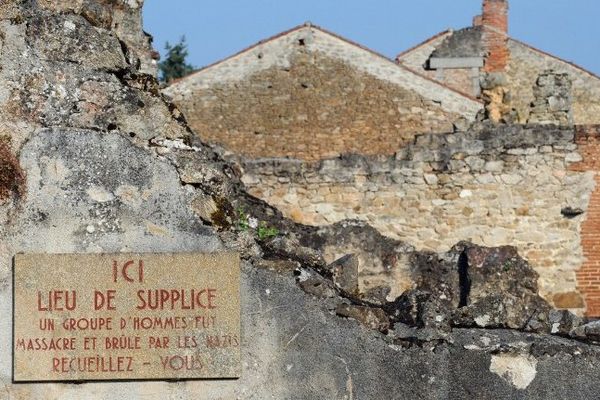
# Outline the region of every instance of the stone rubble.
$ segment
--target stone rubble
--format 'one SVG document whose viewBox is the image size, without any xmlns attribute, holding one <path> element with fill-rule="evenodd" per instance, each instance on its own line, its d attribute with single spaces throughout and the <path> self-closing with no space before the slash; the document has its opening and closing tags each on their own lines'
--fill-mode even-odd
<svg viewBox="0 0 600 400">
<path fill-rule="evenodd" d="M 557 73 L 551 70 L 546 70 L 540 74 L 533 89 L 534 99 L 532 103 L 528 123 L 535 124 L 549 124 L 566 126 L 573 125 L 572 104 L 572 81 L 568 73 Z"/>
</svg>

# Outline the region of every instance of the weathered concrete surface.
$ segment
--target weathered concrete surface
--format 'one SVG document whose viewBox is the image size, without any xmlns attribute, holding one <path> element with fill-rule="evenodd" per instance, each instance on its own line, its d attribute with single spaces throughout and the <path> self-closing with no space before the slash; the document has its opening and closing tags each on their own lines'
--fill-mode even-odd
<svg viewBox="0 0 600 400">
<path fill-rule="evenodd" d="M 245 267 L 243 277 L 243 370 L 240 381 L 157 382 L 106 384 L 90 383 L 82 385 L 5 385 L 13 399 L 79 399 L 83 397 L 98 399 L 133 398 L 156 399 L 170 398 L 235 399 L 460 399 L 468 398 L 545 399 L 551 394 L 557 398 L 568 398 L 576 390 L 579 399 L 594 399 L 598 396 L 599 356 L 597 348 L 560 339 L 495 330 L 458 330 L 441 342 L 436 339 L 406 348 L 391 337 L 386 340 L 379 334 L 362 327 L 352 320 L 344 320 L 329 313 L 320 302 L 306 296 L 287 278 L 276 273 Z M 537 359 L 533 381 L 523 390 L 510 379 L 491 371 L 492 359 L 504 354 Z M 517 371 L 515 381 L 520 382 L 519 375 L 532 373 Z"/>
<path fill-rule="evenodd" d="M 117 23 L 113 25 L 97 21 L 97 16 L 107 10 L 128 14 L 131 19 L 142 11 L 127 4 L 117 5 L 113 2 L 97 1 L 49 1 L 25 3 L 11 1 L 0 4 L 0 51 L 2 55 L 0 75 L 0 137 L 10 141 L 13 151 L 17 151 L 21 145 L 36 129 L 55 126 L 74 127 L 107 131 L 117 129 L 133 138 L 145 140 L 155 137 L 173 138 L 185 136 L 187 130 L 177 121 L 178 113 L 164 102 L 158 92 L 158 84 L 145 71 L 138 59 L 131 56 L 133 49 L 121 36 L 120 29 L 126 29 Z M 135 24 L 128 26 L 135 30 Z"/>
<path fill-rule="evenodd" d="M 187 205 L 191 200 L 191 192 L 181 187 L 176 169 L 165 160 L 161 160 L 149 151 L 132 145 L 128 139 L 116 133 L 101 134 L 93 131 L 55 129 L 42 131 L 31 138 L 21 150 L 21 165 L 27 172 L 27 198 L 18 217 L 8 229 L 19 251 L 47 251 L 80 252 L 117 251 L 162 251 L 189 248 L 193 242 L 200 250 L 211 251 L 220 247 L 215 235 L 196 218 Z"/>
</svg>

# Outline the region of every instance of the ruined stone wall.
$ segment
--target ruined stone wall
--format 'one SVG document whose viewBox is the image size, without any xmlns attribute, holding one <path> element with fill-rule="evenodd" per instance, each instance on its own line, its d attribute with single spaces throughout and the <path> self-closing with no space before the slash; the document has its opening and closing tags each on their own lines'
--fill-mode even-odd
<svg viewBox="0 0 600 400">
<path fill-rule="evenodd" d="M 572 82 L 570 76 L 566 73 L 555 73 L 552 70 L 544 71 L 538 76 L 533 90 L 534 100 L 531 104 L 528 123 L 533 124 L 550 124 L 563 126 L 568 125 L 573 125 L 572 106 Z"/>
<path fill-rule="evenodd" d="M 384 261 L 410 251 L 404 244 L 383 239 L 366 226 L 343 227 L 333 236 L 291 223 L 275 210 L 248 196 L 239 185 L 237 169 L 192 136 L 177 110 L 159 95 L 156 81 L 140 73 L 141 64 L 126 61 L 128 49 L 116 40 L 114 32 L 97 25 L 96 20 L 71 9 L 58 13 L 41 1 L 0 2 L 0 252 L 0 399 L 20 400 L 223 399 L 388 399 L 392 392 L 395 399 L 463 399 L 478 393 L 483 398 L 543 400 L 551 392 L 558 398 L 598 398 L 597 376 L 600 366 L 598 323 L 585 324 L 570 314 L 553 311 L 537 296 L 536 275 L 512 248 L 486 249 L 463 243 L 444 255 L 414 253 L 408 267 L 420 282 L 417 288 L 392 301 L 358 298 L 337 284 L 350 281 L 355 271 L 326 264 L 317 249 L 351 237 L 364 253 Z M 13 321 L 14 287 L 12 260 L 17 253 L 215 252 L 222 250 L 241 252 L 241 358 L 239 379 L 72 382 L 15 382 L 13 372 Z M 281 228 L 281 233 L 267 241 L 235 224 L 233 210 L 240 205 Z M 465 297 L 460 278 L 467 269 L 473 288 Z M 310 249 L 296 239 L 308 235 L 322 244 Z M 104 1 L 85 0 L 80 3 L 101 11 Z M 84 263 L 79 267 L 83 277 L 99 273 Z M 91 330 L 89 334 L 116 335 L 117 329 Z M 110 349 L 110 355 L 128 354 L 131 349 Z M 79 375 L 72 368 L 63 378 L 76 380 Z M 187 354 L 195 350 L 172 347 L 172 351 Z M 60 318 L 53 311 L 45 315 Z"/>
<path fill-rule="evenodd" d="M 329 304 L 305 294 L 296 283 L 292 271 L 278 272 L 253 267 L 249 254 L 261 257 L 251 237 L 237 231 L 224 236 L 197 215 L 196 205 L 215 195 L 223 208 L 236 198 L 234 173 L 219 157 L 193 138 L 174 107 L 163 100 L 153 79 L 141 75 L 141 64 L 128 62 L 127 50 L 112 31 L 93 24 L 94 19 L 71 9 L 58 13 L 45 3 L 58 8 L 63 2 L 0 2 L 0 251 L 0 399 L 62 400 L 67 399 L 180 399 L 351 398 L 384 398 L 388 393 L 397 392 L 402 382 L 418 382 L 417 367 L 424 357 L 403 360 L 404 352 L 392 350 L 381 334 L 330 313 Z M 73 383 L 15 383 L 13 379 L 13 293 L 12 260 L 16 253 L 104 253 L 134 251 L 143 252 L 212 252 L 227 249 L 243 252 L 241 293 L 242 349 L 241 378 L 236 380 Z M 84 264 L 81 268 L 82 276 L 99 272 Z M 499 377 L 483 367 L 482 372 L 490 381 Z M 105 3 L 90 0 L 83 3 L 93 8 Z M 431 358 L 430 365 L 436 365 L 449 357 Z M 437 398 L 448 398 L 447 390 L 441 390 Z M 375 371 L 370 375 L 348 371 Z M 386 373 L 400 366 L 398 373 Z M 515 387 L 506 382 L 507 391 Z"/>
<path fill-rule="evenodd" d="M 474 72 L 469 68 L 456 68 L 454 69 L 442 69 L 434 71 L 434 79 L 456 90 L 474 97 L 479 96 L 480 88 L 479 90 L 478 71 Z"/>
<path fill-rule="evenodd" d="M 479 72 L 473 72 L 471 68 L 454 68 L 452 69 L 444 69 L 432 70 L 428 69 L 418 70 L 417 71 L 447 86 L 460 92 L 474 97 L 478 96 L 480 91 L 477 77 L 477 81 L 476 86 L 473 77 L 474 73 L 478 77 Z"/>
<path fill-rule="evenodd" d="M 456 90 L 474 97 L 478 97 L 480 93 L 479 84 L 479 68 L 457 68 L 435 69 L 428 69 L 427 65 L 432 54 L 439 47 L 450 38 L 462 35 L 461 31 L 456 32 L 452 31 L 446 31 L 431 39 L 427 42 L 420 45 L 397 56 L 396 61 L 401 64 L 417 72 Z M 473 45 L 473 41 L 469 41 L 467 48 L 461 48 L 455 49 L 449 54 L 444 54 L 445 57 L 463 52 L 469 53 Z M 460 46 L 465 43 L 457 39 L 456 44 Z M 481 36 L 476 36 L 479 41 Z"/>
<path fill-rule="evenodd" d="M 311 160 L 336 156 L 343 153 L 362 152 L 369 154 L 392 154 L 396 149 L 405 144 L 418 132 L 452 132 L 452 122 L 461 116 L 446 112 L 437 104 L 401 87 L 356 70 L 349 65 L 317 52 L 312 54 L 299 49 L 286 68 L 273 67 L 253 74 L 243 81 L 216 83 L 209 88 L 197 92 L 190 100 L 180 104 L 191 127 L 205 140 L 219 144 L 236 153 L 251 157 L 290 157 Z"/>
<path fill-rule="evenodd" d="M 460 92 L 474 95 L 472 82 L 470 78 L 471 73 L 470 69 L 460 68 L 448 70 L 433 70 L 425 68 L 431 55 L 437 47 L 443 43 L 447 38 L 454 33 L 451 31 L 447 31 L 433 38 L 429 41 L 399 55 L 396 59 L 398 63 L 407 67 L 429 78 L 440 82 Z"/>
<path fill-rule="evenodd" d="M 569 170 L 568 166 L 581 160 L 572 130 L 541 128 L 502 127 L 478 132 L 417 136 L 415 143 L 402 150 L 396 157 L 363 158 L 355 157 L 327 160 L 313 164 L 282 160 L 246 162 L 244 181 L 252 193 L 276 206 L 292 219 L 308 224 L 327 224 L 350 218 L 365 220 L 385 235 L 402 240 L 417 248 L 439 251 L 447 249 L 457 240 L 468 240 L 487 245 L 513 244 L 531 262 L 540 274 L 540 285 L 543 296 L 560 307 L 582 309 L 583 305 L 577 286 L 575 272 L 584 260 L 580 233 L 583 216 L 564 216 L 562 210 L 568 208 L 586 210 L 595 185 L 593 172 L 577 172 Z"/>
<path fill-rule="evenodd" d="M 508 82 L 507 86 L 511 95 L 511 106 L 517 109 L 520 122 L 526 122 L 530 111 L 530 105 L 534 100 L 534 89 L 539 74 L 547 70 L 552 70 L 557 73 L 568 73 L 572 81 L 573 119 L 575 124 L 581 125 L 594 124 L 600 124 L 600 78 L 559 59 L 535 50 L 515 40 L 509 40 L 509 47 L 511 56 L 507 71 Z"/>
</svg>

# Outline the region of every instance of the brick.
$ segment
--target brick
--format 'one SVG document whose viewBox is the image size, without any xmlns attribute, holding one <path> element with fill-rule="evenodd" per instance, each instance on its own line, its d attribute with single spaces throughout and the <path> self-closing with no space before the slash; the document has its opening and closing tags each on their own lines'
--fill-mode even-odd
<svg viewBox="0 0 600 400">
<path fill-rule="evenodd" d="M 590 199 L 588 211 L 586 217 L 581 226 L 581 240 L 582 250 L 585 260 L 579 271 L 576 272 L 577 286 L 582 295 L 587 306 L 586 315 L 590 317 L 600 317 L 600 178 L 596 176 L 596 188 Z M 590 139 L 590 135 L 598 135 L 600 126 L 577 126 L 575 135 L 576 141 L 580 146 L 579 151 L 584 160 L 570 166 L 571 171 L 600 171 L 600 162 L 597 157 L 600 152 L 600 143 L 595 139 Z"/>
<path fill-rule="evenodd" d="M 484 69 L 487 72 L 504 72 L 510 57 L 510 53 L 508 49 L 508 0 L 484 0 L 483 5 L 483 12 L 481 22 L 483 29 L 483 44 L 487 54 Z"/>
</svg>

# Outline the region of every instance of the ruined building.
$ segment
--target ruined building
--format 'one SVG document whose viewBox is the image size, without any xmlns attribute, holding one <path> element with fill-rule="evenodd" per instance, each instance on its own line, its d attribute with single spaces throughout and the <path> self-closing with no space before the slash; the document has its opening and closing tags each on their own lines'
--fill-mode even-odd
<svg viewBox="0 0 600 400">
<path fill-rule="evenodd" d="M 478 100 L 415 72 L 363 47 L 316 26 L 306 24 L 263 41 L 227 59 L 193 73 L 169 86 L 165 91 L 182 110 L 193 129 L 210 142 L 217 143 L 238 154 L 254 158 L 267 157 L 288 157 L 309 160 L 316 160 L 348 153 L 391 154 L 399 147 L 411 141 L 414 134 L 426 132 L 453 132 L 453 123 L 474 119 L 483 104 Z"/>
<path fill-rule="evenodd" d="M 306 160 L 316 160 L 351 153 L 374 155 L 391 154 L 418 133 L 447 133 L 472 121 L 487 101 L 487 114 L 492 120 L 523 123 L 600 124 L 600 78 L 582 68 L 536 49 L 508 36 L 508 0 L 485 0 L 483 4 L 483 14 L 474 19 L 474 26 L 454 31 L 443 32 L 396 57 L 397 68 L 385 57 L 314 25 L 305 24 L 260 42 L 230 57 L 193 73 L 169 86 L 165 91 L 183 111 L 194 130 L 208 140 L 236 153 L 253 158 L 268 157 L 288 157 Z M 539 100 L 536 91 L 561 89 L 561 84 L 548 88 L 548 79 L 540 78 L 547 71 L 566 75 L 572 83 L 572 111 L 563 95 Z M 540 111 L 549 100 L 549 112 Z"/>
<path fill-rule="evenodd" d="M 535 93 L 538 87 L 546 83 L 538 77 L 548 70 L 568 75 L 572 83 L 572 120 L 568 121 L 578 125 L 600 124 L 600 77 L 574 64 L 542 51 L 508 36 L 508 0 L 483 0 L 483 14 L 474 18 L 473 26 L 455 31 L 451 30 L 442 32 L 414 47 L 399 54 L 395 59 L 399 64 L 466 94 L 479 97 L 482 91 L 492 97 L 497 120 L 506 116 L 510 121 L 522 123 L 533 122 L 567 122 L 537 115 L 531 118 L 532 109 L 537 106 Z M 551 99 L 550 109 L 556 111 L 565 110 L 565 104 L 559 99 Z"/>
<path fill-rule="evenodd" d="M 597 289 L 600 257 L 594 246 L 599 218 L 594 211 L 600 195 L 596 185 L 598 132 L 591 124 L 600 123 L 600 78 L 581 68 L 508 37 L 508 0 L 483 0 L 482 15 L 475 18 L 473 27 L 442 33 L 399 55 L 394 62 L 311 24 L 292 29 L 194 73 L 169 86 L 165 91 L 182 109 L 193 129 L 203 138 L 237 155 L 245 173 L 243 179 L 252 194 L 278 207 L 287 216 L 300 223 L 321 226 L 349 219 L 367 221 L 382 233 L 423 250 L 445 251 L 459 238 L 487 245 L 513 244 L 537 268 L 542 295 L 557 307 L 600 316 L 600 293 Z M 361 287 L 367 291 L 387 282 L 396 295 L 413 283 L 394 265 L 375 266 L 361 265 Z M 510 124 L 496 129 L 488 121 Z M 341 254 L 331 253 L 330 262 Z"/>
<path fill-rule="evenodd" d="M 90 400 L 237 399 L 384 399 L 405 400 L 599 398 L 600 324 L 551 307 L 538 293 L 563 306 L 583 292 L 589 314 L 594 314 L 594 298 L 583 284 L 599 276 L 593 264 L 578 268 L 592 240 L 596 207 L 594 186 L 598 133 L 563 127 L 484 124 L 464 132 L 419 134 L 393 156 L 337 158 L 314 164 L 292 161 L 252 171 L 251 165 L 226 159 L 192 132 L 175 106 L 160 93 L 158 83 L 148 72 L 152 67 L 147 38 L 140 30 L 142 1 L 72 0 L 0 1 L 0 269 L 0 399 Z M 205 337 L 208 327 L 165 325 L 147 331 L 137 330 L 131 338 L 168 337 L 173 345 L 160 350 L 144 340 L 137 346 L 111 344 L 111 338 L 127 336 L 121 322 L 97 330 L 65 324 L 69 319 L 116 315 L 114 307 L 102 310 L 84 301 L 74 310 L 34 307 L 47 276 L 60 280 L 60 290 L 79 291 L 99 282 L 98 289 L 111 287 L 111 264 L 88 264 L 93 255 L 116 257 L 129 253 L 207 253 L 228 263 L 224 254 L 239 253 L 239 281 L 230 291 L 239 293 L 240 307 L 219 307 L 212 316 L 240 321 L 237 340 L 218 345 L 192 340 Z M 299 224 L 245 191 L 239 165 L 246 169 L 245 181 L 255 193 L 277 184 L 270 199 L 303 204 L 300 211 L 335 219 L 344 201 L 357 201 L 344 211 L 405 229 L 406 242 L 384 236 L 364 222 L 346 221 L 319 227 Z M 54 258 L 67 252 L 75 262 L 37 262 L 38 277 L 17 275 L 20 254 Z M 521 250 L 537 246 L 538 258 L 529 251 L 538 273 L 510 246 L 491 248 L 457 240 L 471 235 L 475 241 L 514 241 Z M 123 282 L 130 296 L 151 284 L 172 285 L 173 265 L 159 267 L 151 282 Z M 203 363 L 169 368 L 156 354 L 194 356 Z M 218 375 L 224 364 L 221 351 L 236 345 L 235 375 Z M 183 309 L 170 308 L 146 317 L 181 317 Z M 58 321 L 52 330 L 30 320 L 44 316 Z M 209 270 L 219 279 L 232 269 L 215 263 Z M 44 338 L 71 344 L 69 349 L 44 347 Z M 140 313 L 117 301 L 118 312 L 135 318 Z M 557 291 L 571 291 L 553 297 L 548 278 L 556 273 Z M 160 373 L 147 380 L 145 359 Z M 449 90 L 436 98 L 444 105 L 456 93 Z M 414 248 L 451 246 L 439 254 Z M 206 368 L 213 373 L 210 380 L 196 374 Z M 548 81 L 562 81 L 562 75 L 547 73 Z M 88 337 L 99 337 L 98 346 L 85 344 Z M 119 21 L 133 21 L 129 33 Z M 261 236 L 263 226 L 278 230 Z M 407 71 L 388 62 L 391 71 Z M 19 346 L 18 336 L 33 345 Z M 189 285 L 203 284 L 195 277 Z"/>
</svg>

